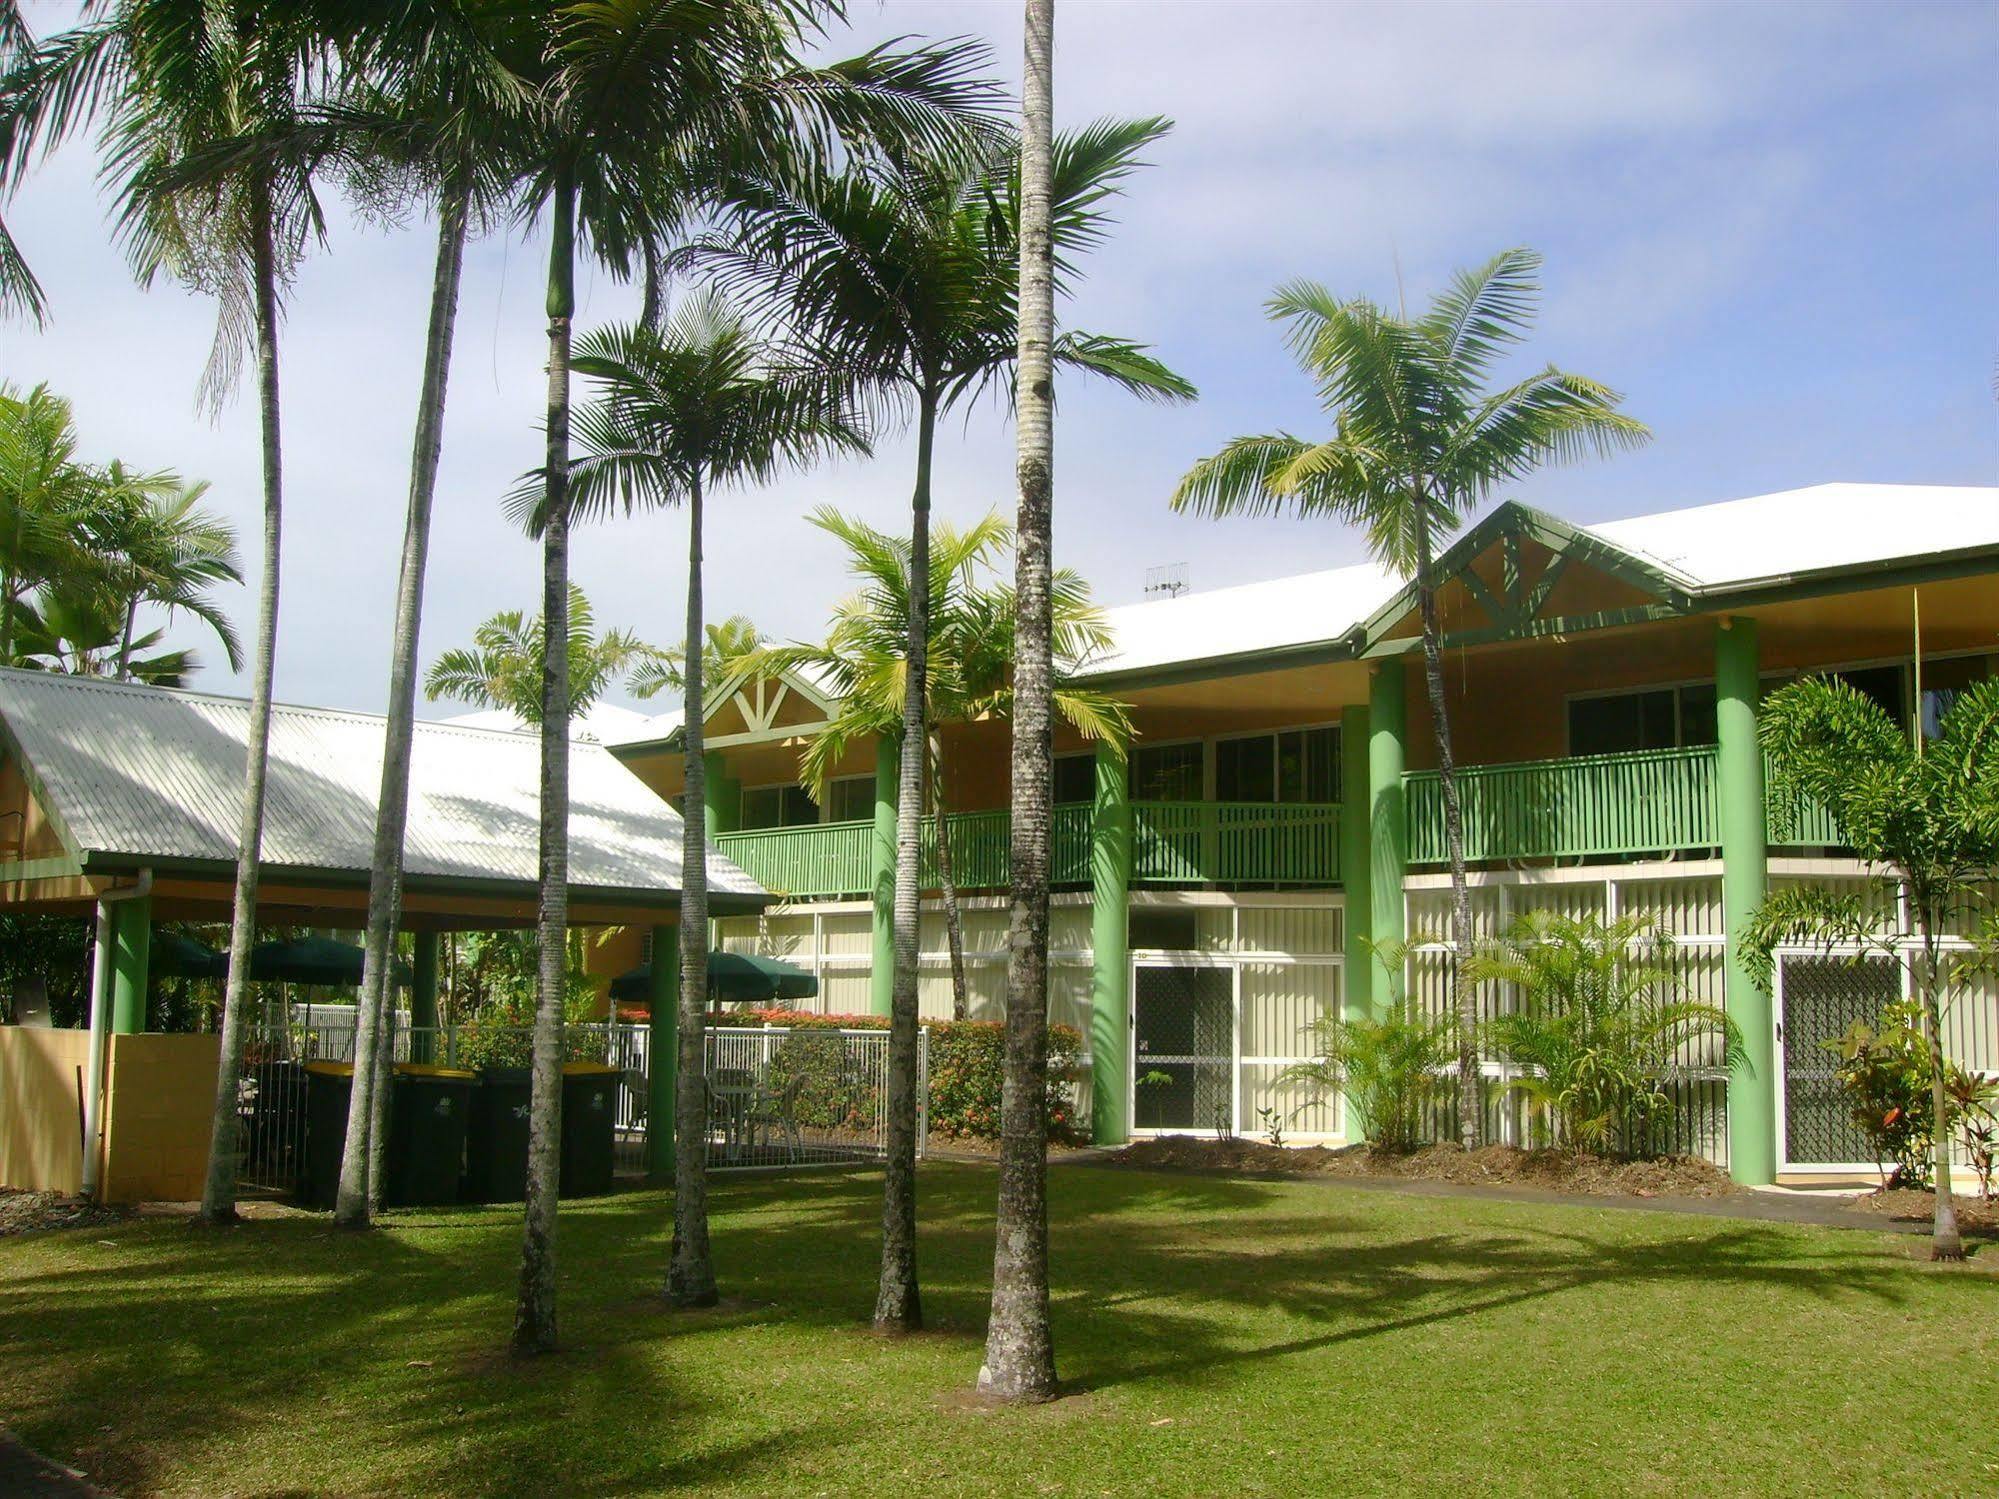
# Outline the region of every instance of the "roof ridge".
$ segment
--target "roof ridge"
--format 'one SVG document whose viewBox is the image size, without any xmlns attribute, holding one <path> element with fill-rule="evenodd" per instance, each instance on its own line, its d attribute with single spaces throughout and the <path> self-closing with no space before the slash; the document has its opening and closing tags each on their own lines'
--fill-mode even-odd
<svg viewBox="0 0 1999 1499">
<path fill-rule="evenodd" d="M 248 710 L 249 698 L 191 688 L 177 688 L 92 675 L 39 671 L 14 667 L 0 667 L 0 679 L 47 687 L 120 693 L 140 697 L 160 697 Z M 387 724 L 387 714 L 364 710 L 272 700 L 272 711 L 351 723 Z M 530 729 L 505 729 L 419 718 L 412 721 L 415 728 L 427 731 L 480 736 L 497 736 L 514 739 L 540 737 Z M 572 738 L 572 743 L 604 748 L 602 741 Z"/>
</svg>

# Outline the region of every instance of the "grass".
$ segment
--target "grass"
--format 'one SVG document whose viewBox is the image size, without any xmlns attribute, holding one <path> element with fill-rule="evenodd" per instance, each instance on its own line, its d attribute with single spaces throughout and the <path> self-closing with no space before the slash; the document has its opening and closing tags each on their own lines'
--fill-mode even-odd
<svg viewBox="0 0 1999 1499">
<path fill-rule="evenodd" d="M 667 1312 L 654 1296 L 666 1256 L 667 1201 L 650 1192 L 563 1207 L 562 1354 L 518 1367 L 499 1356 L 510 1322 L 519 1210 L 407 1213 L 367 1238 L 336 1236 L 318 1219 L 267 1220 L 215 1234 L 169 1219 L 0 1242 L 0 1417 L 29 1443 L 125 1494 L 785 1492 L 1297 1495 L 1302 1492 L 1989 1492 L 1999 1485 L 1999 1293 L 1990 1264 L 1932 1269 L 1923 1239 L 1595 1208 L 1446 1200 L 1338 1188 L 1065 1167 L 1052 1173 L 1056 1340 L 1069 1397 L 1040 1409 L 994 1411 L 964 1400 L 979 1361 L 991 1252 L 992 1171 L 975 1165 L 925 1168 L 922 1253 L 930 1334 L 892 1342 L 869 1336 L 879 1182 L 865 1172 L 722 1183 L 714 1191 L 715 1252 L 729 1303 L 710 1313 Z"/>
</svg>

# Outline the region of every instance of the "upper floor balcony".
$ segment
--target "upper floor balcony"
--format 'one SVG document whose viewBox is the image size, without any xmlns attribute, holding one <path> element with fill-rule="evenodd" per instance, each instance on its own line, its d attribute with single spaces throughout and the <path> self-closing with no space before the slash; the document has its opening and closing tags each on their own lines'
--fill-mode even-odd
<svg viewBox="0 0 1999 1499">
<path fill-rule="evenodd" d="M 1711 745 L 1459 768 L 1458 777 L 1466 857 L 1470 863 L 1673 856 L 1720 847 L 1718 751 Z M 1340 804 L 1218 801 L 1133 801 L 1131 882 L 1161 886 L 1326 887 L 1340 884 Z M 862 898 L 871 894 L 874 830 L 870 821 L 845 821 L 720 834 L 716 848 L 774 892 L 800 898 Z M 1010 817 L 1002 808 L 948 816 L 952 882 L 961 890 L 1003 889 L 1010 880 Z M 1411 865 L 1440 864 L 1447 859 L 1441 783 L 1436 771 L 1404 775 L 1407 857 Z M 1052 861 L 1053 883 L 1077 887 L 1091 883 L 1091 806 L 1079 803 L 1056 807 Z M 1772 847 L 1829 847 L 1839 840 L 1824 814 L 1809 809 L 1793 828 L 1770 827 Z M 922 879 L 926 890 L 940 886 L 936 820 L 926 817 L 922 827 Z"/>
</svg>

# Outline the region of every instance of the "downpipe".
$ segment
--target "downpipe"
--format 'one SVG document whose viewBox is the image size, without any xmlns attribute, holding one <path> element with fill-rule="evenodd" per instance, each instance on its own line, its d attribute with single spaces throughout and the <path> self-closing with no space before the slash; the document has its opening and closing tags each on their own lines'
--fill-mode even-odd
<svg viewBox="0 0 1999 1499">
<path fill-rule="evenodd" d="M 97 902 L 89 1036 L 84 1093 L 83 1154 L 80 1196 L 94 1203 L 101 1187 L 102 1155 L 103 1097 L 111 1016 L 112 944 L 109 905 L 147 897 L 153 889 L 153 869 L 148 867 L 141 870 L 137 882 L 129 887 L 102 891 Z"/>
</svg>

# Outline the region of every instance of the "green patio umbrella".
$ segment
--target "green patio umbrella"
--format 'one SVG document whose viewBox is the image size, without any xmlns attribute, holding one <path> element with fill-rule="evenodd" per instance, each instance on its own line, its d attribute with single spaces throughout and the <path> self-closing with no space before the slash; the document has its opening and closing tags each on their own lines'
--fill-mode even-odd
<svg viewBox="0 0 1999 1499">
<path fill-rule="evenodd" d="M 313 934 L 298 939 L 260 944 L 251 951 L 251 978 L 258 980 L 276 980 L 306 984 L 355 987 L 361 983 L 365 957 L 364 948 Z M 400 963 L 396 969 L 399 978 L 403 972 Z"/>
<path fill-rule="evenodd" d="M 708 956 L 710 1001 L 732 1003 L 808 998 L 818 995 L 818 980 L 809 972 L 775 959 L 730 952 L 711 952 Z M 651 993 L 652 969 L 648 963 L 620 975 L 611 983 L 611 998 L 625 1003 L 648 999 Z"/>
<path fill-rule="evenodd" d="M 177 933 L 156 932 L 151 941 L 149 965 L 152 972 L 161 976 L 185 978 L 220 979 L 226 976 L 228 964 L 225 954 L 196 939 Z"/>
</svg>

